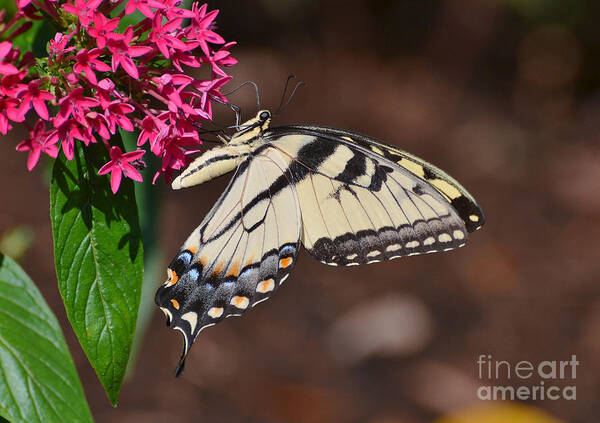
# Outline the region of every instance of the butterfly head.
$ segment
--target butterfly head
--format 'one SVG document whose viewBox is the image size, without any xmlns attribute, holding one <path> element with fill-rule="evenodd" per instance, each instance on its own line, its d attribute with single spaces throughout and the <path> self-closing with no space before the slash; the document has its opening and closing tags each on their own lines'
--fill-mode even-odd
<svg viewBox="0 0 600 423">
<path fill-rule="evenodd" d="M 272 116 L 271 112 L 267 110 L 260 110 L 254 118 L 250 119 L 239 126 L 238 131 L 232 137 L 228 145 L 247 144 L 255 141 L 256 137 L 269 128 Z"/>
</svg>

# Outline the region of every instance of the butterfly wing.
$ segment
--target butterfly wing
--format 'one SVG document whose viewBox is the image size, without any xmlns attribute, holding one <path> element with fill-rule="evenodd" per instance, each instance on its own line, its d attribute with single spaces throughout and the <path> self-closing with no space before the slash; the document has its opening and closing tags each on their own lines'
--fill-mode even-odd
<svg viewBox="0 0 600 423">
<path fill-rule="evenodd" d="M 201 224 L 188 239 L 167 269 L 168 279 L 157 291 L 156 302 L 166 315 L 170 326 L 182 332 L 184 339 L 184 347 L 177 373 L 181 374 L 185 357 L 199 332 L 206 327 L 214 325 L 226 317 L 241 314 L 251 307 L 267 299 L 287 277 L 295 262 L 299 246 L 301 231 L 301 220 L 298 199 L 290 175 L 286 173 L 287 163 L 278 151 L 268 148 L 241 163 L 226 190 Z"/>
<path fill-rule="evenodd" d="M 395 161 L 385 157 L 384 146 L 391 152 L 393 148 L 363 137 L 364 146 L 355 141 L 355 134 L 324 128 L 294 126 L 274 128 L 263 134 L 266 140 L 286 156 L 295 182 L 303 221 L 302 242 L 309 252 L 320 261 L 332 265 L 351 265 L 376 262 L 404 256 L 449 250 L 464 245 L 472 220 L 468 217 L 475 213 L 483 222 L 483 213 L 470 194 L 455 181 L 440 170 L 419 159 L 406 155 Z M 470 206 L 460 211 L 455 208 L 450 197 L 457 190 Z M 428 175 L 437 175 L 429 180 L 405 166 L 398 164 L 399 160 L 411 160 L 414 169 L 417 164 Z"/>
<path fill-rule="evenodd" d="M 321 136 L 337 140 L 350 146 L 354 145 L 371 152 L 378 156 L 382 156 L 404 168 L 414 175 L 430 184 L 448 200 L 460 216 L 469 232 L 473 232 L 481 228 L 485 223 L 485 216 L 480 206 L 474 198 L 458 181 L 436 166 L 410 153 L 367 136 L 338 129 L 325 127 L 295 126 L 292 131 L 305 131 L 317 133 Z"/>
</svg>

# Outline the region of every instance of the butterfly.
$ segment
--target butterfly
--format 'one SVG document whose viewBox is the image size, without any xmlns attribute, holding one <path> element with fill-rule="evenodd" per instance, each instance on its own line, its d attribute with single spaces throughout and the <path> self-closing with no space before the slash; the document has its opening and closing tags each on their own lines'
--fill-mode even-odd
<svg viewBox="0 0 600 423">
<path fill-rule="evenodd" d="M 222 145 L 206 151 L 189 165 L 171 184 L 174 189 L 194 186 L 235 170 L 229 185 L 202 222 L 187 239 L 167 269 L 167 280 L 157 291 L 155 301 L 167 317 L 167 324 L 183 334 L 183 350 L 176 372 L 177 377 L 182 372 L 186 356 L 199 333 L 227 317 L 237 316 L 269 298 L 287 279 L 296 261 L 301 244 L 316 259 L 330 266 L 349 266 L 374 263 L 406 256 L 450 250 L 465 245 L 468 233 L 481 228 L 485 221 L 483 211 L 472 196 L 454 179 L 438 168 L 413 155 L 369 137 L 337 129 L 313 126 L 294 126 L 270 127 L 271 113 L 262 109 Z"/>
</svg>

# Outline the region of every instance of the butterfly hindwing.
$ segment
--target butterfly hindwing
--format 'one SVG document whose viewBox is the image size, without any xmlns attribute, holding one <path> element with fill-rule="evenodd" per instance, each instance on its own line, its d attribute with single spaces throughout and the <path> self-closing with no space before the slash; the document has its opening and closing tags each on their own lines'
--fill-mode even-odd
<svg viewBox="0 0 600 423">
<path fill-rule="evenodd" d="M 227 189 L 201 224 L 188 239 L 169 267 L 167 282 L 157 291 L 156 301 L 167 316 L 170 326 L 182 332 L 184 339 L 184 347 L 178 373 L 182 370 L 183 360 L 196 337 L 201 330 L 233 315 L 240 315 L 253 306 L 267 299 L 287 277 L 295 263 L 300 241 L 301 223 L 298 201 L 294 187 L 286 173 L 286 163 L 275 149 L 266 149 L 260 154 L 246 159 L 238 168 Z"/>
<path fill-rule="evenodd" d="M 350 265 L 376 262 L 404 256 L 452 249 L 465 244 L 467 231 L 464 220 L 443 193 L 428 182 L 386 157 L 349 140 L 329 134 L 320 128 L 297 127 L 273 128 L 264 137 L 288 158 L 294 177 L 304 224 L 302 242 L 309 252 L 321 261 L 331 265 Z"/>
</svg>

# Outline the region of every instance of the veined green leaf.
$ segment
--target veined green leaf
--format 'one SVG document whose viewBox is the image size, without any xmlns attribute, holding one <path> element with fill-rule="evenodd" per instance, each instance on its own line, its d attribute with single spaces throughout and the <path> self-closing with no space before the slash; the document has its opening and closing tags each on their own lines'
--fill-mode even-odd
<svg viewBox="0 0 600 423">
<path fill-rule="evenodd" d="M 0 254 L 0 415 L 13 423 L 22 422 L 91 422 L 92 418 L 78 377 L 58 322 L 34 284 L 24 271 L 10 258 Z"/>
<path fill-rule="evenodd" d="M 51 213 L 54 241 L 55 263 L 60 290 L 70 322 L 88 358 L 103 385 L 112 404 L 116 405 L 127 364 L 136 324 L 143 273 L 143 252 L 133 182 L 124 178 L 116 196 L 110 191 L 109 176 L 97 175 L 98 168 L 109 159 L 103 144 L 92 144 L 84 149 L 78 146 L 74 159 L 68 162 L 61 153 L 54 166 L 51 187 Z"/>
</svg>

